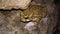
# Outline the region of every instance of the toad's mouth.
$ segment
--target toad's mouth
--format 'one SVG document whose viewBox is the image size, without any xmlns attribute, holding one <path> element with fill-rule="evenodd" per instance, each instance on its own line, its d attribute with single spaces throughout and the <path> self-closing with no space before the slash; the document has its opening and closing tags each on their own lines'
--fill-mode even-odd
<svg viewBox="0 0 60 34">
<path fill-rule="evenodd" d="M 27 23 L 33 21 L 29 19 L 21 19 L 20 21 L 24 23 Z"/>
</svg>

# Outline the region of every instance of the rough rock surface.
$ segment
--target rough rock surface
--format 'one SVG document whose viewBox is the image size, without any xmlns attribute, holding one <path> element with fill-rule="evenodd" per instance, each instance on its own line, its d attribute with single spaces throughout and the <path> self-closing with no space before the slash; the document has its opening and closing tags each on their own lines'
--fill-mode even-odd
<svg viewBox="0 0 60 34">
<path fill-rule="evenodd" d="M 0 34 L 24 34 L 24 30 L 23 26 L 24 28 L 24 23 L 20 23 L 20 18 L 19 20 L 20 16 L 19 11 L 5 11 L 7 12 L 1 11 L 0 14 Z M 17 14 L 17 12 L 18 12 L 18 13 Z"/>
<path fill-rule="evenodd" d="M 24 27 L 27 23 L 24 23 L 20 21 L 20 17 L 22 16 L 20 14 L 19 12 L 20 12 L 20 10 L 11 10 L 11 11 L 0 11 L 0 34 L 29 34 L 29 32 L 24 29 Z M 39 23 L 39 25 L 38 25 L 40 27 L 40 29 L 36 29 L 39 30 L 37 31 L 37 34 L 52 34 L 52 31 L 55 26 L 55 23 L 57 23 L 57 17 L 55 16 L 56 12 L 52 13 L 53 12 L 53 9 L 55 7 L 51 6 L 51 4 L 50 5 L 48 4 L 46 5 L 49 13 L 48 13 L 49 16 L 47 16 L 47 18 L 46 17 L 45 18 L 43 18 L 43 21 L 42 21 L 41 23 Z M 2 7 L 5 9 L 8 7 L 7 4 L 10 6 L 9 4 L 9 2 L 6 1 L 6 0 L 2 0 L 4 1 L 3 4 L 1 4 L 2 3 L 1 0 L 0 0 L 0 7 Z M 12 3 L 14 5 L 14 3 L 13 2 L 14 2 L 13 0 L 10 1 L 10 2 L 13 1 Z M 4 5 L 6 5 L 6 7 L 3 7 Z M 33 32 L 33 34 L 36 34 L 36 32 L 35 33 Z M 16 3 L 15 3 L 15 6 L 16 6 Z M 33 9 L 32 9 L 33 12 Z M 45 21 L 45 22 L 42 22 Z M 4 3 L 5 2 L 5 4 Z M 45 19 L 47 19 L 45 20 Z M 47 20 L 49 20 L 47 21 Z M 39 31 L 39 33 L 38 32 Z M 49 2 L 48 3 L 49 3 Z M 19 4 L 18 5 L 19 5 Z M 39 4 L 38 5 L 39 5 Z M 9 7 L 10 8 L 10 7 Z M 14 7 L 13 7 L 14 8 Z M 53 15 L 54 15 L 54 16 Z M 40 22 L 40 21 L 39 21 Z"/>
<path fill-rule="evenodd" d="M 18 9 L 18 8 L 22 9 L 26 9 L 29 5 L 29 2 L 30 4 L 31 0 L 0 0 L 0 9 L 12 9 L 13 8 Z"/>
</svg>

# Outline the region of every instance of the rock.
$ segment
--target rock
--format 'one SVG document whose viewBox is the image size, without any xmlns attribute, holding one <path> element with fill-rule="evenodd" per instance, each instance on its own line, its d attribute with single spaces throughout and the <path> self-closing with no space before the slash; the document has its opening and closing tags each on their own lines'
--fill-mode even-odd
<svg viewBox="0 0 60 34">
<path fill-rule="evenodd" d="M 32 26 L 33 28 L 35 24 L 33 23 L 35 22 L 30 22 L 26 24 L 24 28 L 28 30 L 32 30 Z"/>
<path fill-rule="evenodd" d="M 33 22 L 28 22 L 25 26 L 24 28 L 30 33 L 34 33 L 35 32 L 36 34 L 37 28 L 37 23 Z"/>
<path fill-rule="evenodd" d="M 26 9 L 29 5 L 29 3 L 32 1 L 30 0 L 0 0 L 0 9 L 10 9 L 14 8 L 15 9 L 20 9 L 18 8 L 22 9 Z"/>
</svg>

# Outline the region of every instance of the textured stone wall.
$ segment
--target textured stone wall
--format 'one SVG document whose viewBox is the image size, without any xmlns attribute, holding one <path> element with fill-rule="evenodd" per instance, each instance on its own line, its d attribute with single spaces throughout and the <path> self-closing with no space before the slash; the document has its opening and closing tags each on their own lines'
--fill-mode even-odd
<svg viewBox="0 0 60 34">
<path fill-rule="evenodd" d="M 0 10 L 0 34 L 29 34 L 29 32 L 24 29 L 24 26 L 28 23 L 24 23 L 20 22 L 20 13 L 18 13 L 22 10 Z M 57 21 L 57 13 L 55 9 L 55 4 L 54 6 L 53 0 L 38 0 L 42 2 L 40 2 L 42 6 L 46 8 L 48 12 L 47 11 L 47 16 L 46 17 L 42 19 L 42 23 L 38 23 L 40 24 L 37 26 L 41 28 L 38 28 L 37 33 L 32 32 L 34 33 L 32 34 L 52 34 L 53 30 L 56 25 Z M 6 9 L 5 7 L 10 6 L 9 4 L 11 3 L 7 1 L 4 3 L 5 0 L 3 0 L 3 3 L 1 0 L 2 4 L 1 3 L 0 6 L 1 8 L 1 5 L 3 5 L 3 9 Z M 16 6 L 17 4 L 13 3 L 11 5 Z M 25 9 L 26 4 L 23 8 Z M 11 0 L 11 2 L 15 2 L 12 0 Z M 18 9 L 16 7 L 12 7 L 15 8 Z M 18 4 L 20 6 L 19 3 L 18 1 Z M 11 8 L 11 7 L 8 8 L 8 9 Z M 19 8 L 21 7 L 17 7 Z M 36 3 L 36 0 L 35 1 Z M 30 2 L 30 1 L 29 0 L 29 2 Z M 37 2 L 38 4 L 38 1 Z M 44 2 L 43 3 L 43 1 L 44 1 Z M 29 3 L 28 2 L 28 4 L 29 4 Z M 32 3 L 31 2 L 31 4 L 32 4 Z M 13 4 L 14 4 L 15 5 L 13 5 Z M 4 6 L 4 5 L 5 5 L 6 6 Z M 27 6 L 28 6 L 28 5 L 27 4 Z M 32 8 L 32 10 L 33 10 L 33 9 Z M 38 31 L 39 31 L 39 32 L 38 33 Z"/>
<path fill-rule="evenodd" d="M 29 5 L 31 1 L 32 0 L 0 0 L 0 9 L 13 9 L 11 8 L 20 9 L 18 8 L 22 9 L 26 9 Z"/>
</svg>

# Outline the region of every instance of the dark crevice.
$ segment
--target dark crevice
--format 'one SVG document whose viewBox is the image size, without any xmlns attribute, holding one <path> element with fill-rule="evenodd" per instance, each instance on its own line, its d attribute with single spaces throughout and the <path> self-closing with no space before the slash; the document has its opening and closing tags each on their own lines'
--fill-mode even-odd
<svg viewBox="0 0 60 34">
<path fill-rule="evenodd" d="M 60 0 L 54 0 L 55 4 L 60 4 Z"/>
<path fill-rule="evenodd" d="M 16 10 L 25 11 L 22 9 L 17 9 L 11 8 L 13 9 L 0 9 L 0 11 L 12 11 Z"/>
<path fill-rule="evenodd" d="M 55 34 L 60 34 L 60 8 L 58 8 L 59 6 L 57 5 L 60 5 L 60 0 L 54 0 L 54 2 L 56 6 L 58 14 L 58 18 L 57 23 L 55 29 L 56 29 L 54 33 Z"/>
</svg>

